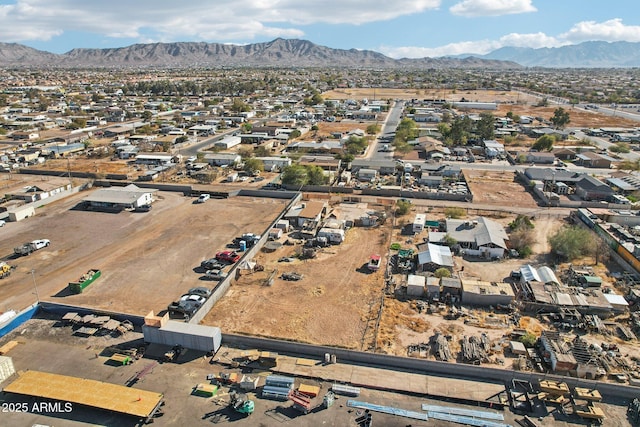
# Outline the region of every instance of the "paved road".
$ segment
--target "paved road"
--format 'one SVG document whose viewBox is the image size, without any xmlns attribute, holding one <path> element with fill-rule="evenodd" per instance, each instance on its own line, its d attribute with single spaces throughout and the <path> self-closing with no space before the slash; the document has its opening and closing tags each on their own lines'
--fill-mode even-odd
<svg viewBox="0 0 640 427">
<path fill-rule="evenodd" d="M 399 123 L 404 107 L 404 101 L 398 101 L 392 105 L 382 126 L 381 132 L 381 136 L 384 137 L 394 133 Z M 388 152 L 382 151 L 383 145 L 388 144 L 391 148 L 391 142 L 381 141 L 378 137 L 371 145 L 365 157 L 366 159 L 377 160 L 393 160 L 393 151 Z"/>
</svg>

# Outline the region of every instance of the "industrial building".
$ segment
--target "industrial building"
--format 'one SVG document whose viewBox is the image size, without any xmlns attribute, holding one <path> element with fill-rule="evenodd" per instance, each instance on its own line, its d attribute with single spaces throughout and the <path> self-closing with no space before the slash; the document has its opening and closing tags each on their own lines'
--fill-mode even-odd
<svg viewBox="0 0 640 427">
<path fill-rule="evenodd" d="M 90 208 L 99 210 L 103 209 L 112 210 L 134 209 L 146 205 L 150 205 L 154 199 L 154 194 L 159 190 L 155 189 L 145 189 L 138 187 L 134 184 L 130 184 L 125 187 L 112 187 L 100 189 L 95 191 L 90 195 L 82 199 L 87 203 Z"/>
</svg>

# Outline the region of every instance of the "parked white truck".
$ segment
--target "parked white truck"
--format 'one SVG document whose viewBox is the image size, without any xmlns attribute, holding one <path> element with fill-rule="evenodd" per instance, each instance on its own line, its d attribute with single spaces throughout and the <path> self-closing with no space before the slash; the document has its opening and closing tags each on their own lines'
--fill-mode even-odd
<svg viewBox="0 0 640 427">
<path fill-rule="evenodd" d="M 14 248 L 14 254 L 20 256 L 24 256 L 28 255 L 37 250 L 41 249 L 50 245 L 50 241 L 47 239 L 38 239 L 40 240 L 35 240 L 24 244 L 18 247 Z"/>
</svg>

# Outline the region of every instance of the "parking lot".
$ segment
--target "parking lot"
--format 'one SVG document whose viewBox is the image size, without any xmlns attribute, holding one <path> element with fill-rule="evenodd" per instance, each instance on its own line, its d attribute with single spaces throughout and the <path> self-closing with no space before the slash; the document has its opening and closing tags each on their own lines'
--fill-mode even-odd
<svg viewBox="0 0 640 427">
<path fill-rule="evenodd" d="M 2 310 L 19 310 L 36 300 L 36 288 L 39 299 L 107 310 L 143 315 L 152 310 L 159 312 L 190 288 L 197 286 L 214 286 L 216 282 L 202 280 L 203 273 L 199 268 L 200 262 L 221 250 L 236 236 L 246 232 L 262 233 L 268 225 L 283 209 L 287 201 L 264 198 L 237 197 L 229 199 L 211 199 L 201 204 L 193 204 L 195 198 L 185 197 L 181 193 L 159 192 L 157 201 L 150 212 L 127 212 L 113 213 L 79 210 L 74 207 L 89 193 L 81 193 L 38 209 L 36 216 L 17 223 L 10 223 L 3 227 L 0 253 L 5 260 L 16 268 L 9 277 L 1 280 L 0 299 L 3 303 Z M 103 275 L 81 294 L 75 295 L 66 290 L 68 282 L 75 281 L 90 269 L 100 269 Z M 52 244 L 25 257 L 13 258 L 13 248 L 31 240 L 48 238 Z"/>
</svg>

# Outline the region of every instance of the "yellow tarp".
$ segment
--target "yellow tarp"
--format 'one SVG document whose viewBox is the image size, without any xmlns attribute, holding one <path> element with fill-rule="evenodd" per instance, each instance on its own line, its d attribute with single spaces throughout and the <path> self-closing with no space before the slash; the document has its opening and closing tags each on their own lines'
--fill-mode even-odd
<svg viewBox="0 0 640 427">
<path fill-rule="evenodd" d="M 99 381 L 36 371 L 26 371 L 2 390 L 6 392 L 13 393 L 79 404 L 144 418 L 148 418 L 164 398 L 162 394 Z"/>
</svg>

